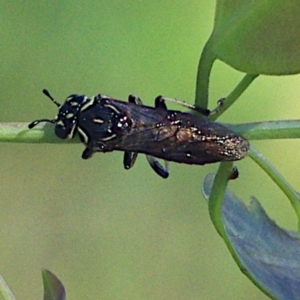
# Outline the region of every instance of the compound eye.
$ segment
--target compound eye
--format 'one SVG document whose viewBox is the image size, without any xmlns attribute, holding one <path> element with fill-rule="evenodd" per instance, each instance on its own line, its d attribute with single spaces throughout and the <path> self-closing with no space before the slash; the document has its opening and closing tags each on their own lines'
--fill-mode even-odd
<svg viewBox="0 0 300 300">
<path fill-rule="evenodd" d="M 65 103 L 60 109 L 58 114 L 56 118 L 55 134 L 60 138 L 63 139 L 72 138 L 74 137 L 77 125 L 77 115 L 79 110 L 79 106 L 72 106 L 69 102 L 65 102 Z"/>
<path fill-rule="evenodd" d="M 64 124 L 56 124 L 55 129 L 55 133 L 58 137 L 62 139 L 66 139 L 68 136 L 70 132 L 70 128 L 69 130 Z"/>
<path fill-rule="evenodd" d="M 59 138 L 64 139 L 69 138 L 73 138 L 75 134 L 76 128 L 76 122 L 73 121 L 75 120 L 69 120 L 67 119 L 64 121 L 61 120 L 56 123 L 55 128 L 55 133 Z"/>
</svg>

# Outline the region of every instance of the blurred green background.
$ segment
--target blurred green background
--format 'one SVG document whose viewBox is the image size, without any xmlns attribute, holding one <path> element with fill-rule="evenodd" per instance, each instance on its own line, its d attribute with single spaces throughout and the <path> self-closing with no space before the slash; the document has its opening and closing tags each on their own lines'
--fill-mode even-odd
<svg viewBox="0 0 300 300">
<path fill-rule="evenodd" d="M 122 165 L 122 153 L 96 154 L 91 160 L 83 161 L 80 157 L 84 145 L 1 144 L 1 149 L 0 272 L 18 299 L 42 299 L 41 268 L 48 268 L 60 278 L 66 287 L 68 299 L 267 299 L 239 270 L 210 222 L 206 204 L 200 191 L 202 179 L 206 173 L 216 171 L 217 165 L 199 167 L 171 163 L 171 177 L 166 180 L 159 178 L 149 167 L 144 156 L 140 155 L 134 167 L 126 172 Z M 160 94 L 185 100 L 193 104 L 197 66 L 200 52 L 212 29 L 215 3 L 211 1 L 49 1 L 1 1 L 0 22 L 1 85 L 0 122 L 28 122 L 38 118 L 55 116 L 56 108 L 40 91 L 46 87 L 60 101 L 70 94 L 77 93 L 92 95 L 102 93 L 126 100 L 130 92 L 139 95 L 147 105 L 153 105 L 153 99 Z M 300 76 L 268 77 L 258 78 L 221 121 L 232 123 L 299 118 Z M 239 179 L 230 183 L 231 190 L 247 201 L 250 195 L 257 196 L 270 216 L 280 225 L 290 229 L 296 229 L 296 220 L 287 200 L 272 182 L 250 159 L 236 163 L 240 172 Z M 297 188 L 299 184 L 300 163 L 298 157 L 300 141 L 268 141 L 254 143 Z M 214 107 L 218 99 L 228 94 L 244 75 L 219 62 L 215 65 L 211 81 L 210 108 Z"/>
</svg>

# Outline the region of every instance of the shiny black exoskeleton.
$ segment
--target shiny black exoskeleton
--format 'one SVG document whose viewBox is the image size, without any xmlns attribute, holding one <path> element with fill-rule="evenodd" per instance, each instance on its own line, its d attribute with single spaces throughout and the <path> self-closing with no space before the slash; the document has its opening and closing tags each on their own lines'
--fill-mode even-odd
<svg viewBox="0 0 300 300">
<path fill-rule="evenodd" d="M 116 150 L 124 151 L 124 166 L 127 170 L 132 167 L 136 159 L 138 153 L 144 153 L 153 169 L 164 178 L 168 177 L 168 170 L 159 164 L 156 158 L 182 163 L 203 165 L 209 163 L 240 160 L 246 156 L 250 145 L 246 139 L 218 123 L 187 113 L 167 109 L 165 101 L 170 99 L 158 96 L 155 101 L 155 107 L 144 106 L 138 97 L 130 95 L 129 102 L 120 101 L 101 94 L 90 98 L 78 95 L 70 95 L 62 105 L 55 101 L 45 89 L 44 92 L 59 108 L 58 114 L 54 120 L 45 119 L 37 120 L 28 125 L 31 129 L 41 122 L 49 122 L 55 124 L 55 133 L 61 139 L 72 138 L 78 133 L 86 147 L 82 154 L 82 158 L 86 159 L 90 157 L 96 152 L 108 152 Z M 209 114 L 207 110 L 200 109 L 202 113 Z M 182 102 L 171 100 L 175 102 Z"/>
</svg>

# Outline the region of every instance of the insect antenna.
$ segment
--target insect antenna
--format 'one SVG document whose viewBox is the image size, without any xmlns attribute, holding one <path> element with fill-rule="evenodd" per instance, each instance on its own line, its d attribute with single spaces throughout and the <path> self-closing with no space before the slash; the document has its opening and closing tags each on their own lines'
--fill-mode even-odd
<svg viewBox="0 0 300 300">
<path fill-rule="evenodd" d="M 28 125 L 28 128 L 31 129 L 33 128 L 40 123 L 45 122 L 55 124 L 56 122 L 55 118 L 54 120 L 46 119 L 39 119 L 41 120 L 36 120 L 32 122 Z"/>
<path fill-rule="evenodd" d="M 28 128 L 31 129 L 35 127 L 37 125 L 42 122 L 46 122 L 54 124 L 56 123 L 56 119 L 52 120 L 48 119 L 39 119 L 41 120 L 36 120 L 32 122 L 28 125 Z M 51 95 L 49 91 L 47 89 L 43 89 L 42 93 L 43 92 L 57 107 L 59 107 L 62 105 L 56 101 Z"/>
<path fill-rule="evenodd" d="M 43 89 L 42 93 L 43 92 L 54 104 L 56 104 L 57 107 L 59 107 L 62 105 L 56 101 L 51 95 L 49 91 L 47 89 Z"/>
</svg>

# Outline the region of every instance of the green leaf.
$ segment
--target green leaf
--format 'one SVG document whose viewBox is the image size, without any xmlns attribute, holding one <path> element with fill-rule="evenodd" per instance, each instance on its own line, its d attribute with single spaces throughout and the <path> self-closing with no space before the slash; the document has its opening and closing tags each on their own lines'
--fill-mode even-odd
<svg viewBox="0 0 300 300">
<path fill-rule="evenodd" d="M 263 292 L 275 299 L 284 299 L 288 300 L 299 299 L 300 291 L 300 240 L 296 233 L 284 230 L 277 226 L 275 222 L 268 218 L 265 212 L 258 201 L 252 197 L 251 202 L 248 206 L 236 197 L 226 188 L 222 209 L 223 224 L 231 246 L 235 253 L 236 258 L 241 269 Z M 204 179 L 203 188 L 204 196 L 208 199 L 214 178 L 214 175 L 210 174 Z"/>
<path fill-rule="evenodd" d="M 0 293 L 1 299 L 6 300 L 15 300 L 15 298 L 10 289 L 0 274 Z"/>
<path fill-rule="evenodd" d="M 42 272 L 44 288 L 44 300 L 64 300 L 66 299 L 66 295 L 64 287 L 61 282 L 53 273 L 48 270 L 44 269 Z"/>
<path fill-rule="evenodd" d="M 210 48 L 216 57 L 235 68 L 249 74 L 266 74 L 275 75 L 300 73 L 300 0 L 290 0 L 286 1 L 278 0 L 218 0 L 217 4 L 214 29 L 209 41 Z"/>
</svg>

